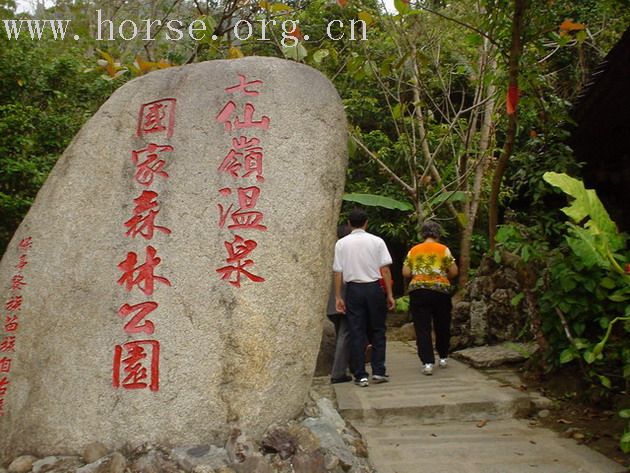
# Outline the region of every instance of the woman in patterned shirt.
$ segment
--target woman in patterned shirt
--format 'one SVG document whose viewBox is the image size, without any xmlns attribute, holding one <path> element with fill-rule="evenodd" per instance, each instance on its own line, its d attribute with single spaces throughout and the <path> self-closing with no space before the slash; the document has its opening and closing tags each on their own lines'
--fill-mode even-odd
<svg viewBox="0 0 630 473">
<path fill-rule="evenodd" d="M 421 234 L 424 241 L 411 249 L 408 254 L 403 265 L 403 276 L 411 279 L 409 286 L 410 309 L 415 329 L 418 354 L 423 365 L 423 374 L 431 376 L 435 362 L 431 332 L 433 327 L 435 331 L 436 348 L 440 358 L 439 363 L 440 368 L 446 368 L 450 342 L 450 334 L 451 312 L 452 307 L 450 293 L 451 286 L 450 281 L 458 275 L 458 269 L 454 259 L 448 247 L 438 242 L 441 235 L 441 227 L 437 222 L 427 221 L 421 226 Z"/>
</svg>

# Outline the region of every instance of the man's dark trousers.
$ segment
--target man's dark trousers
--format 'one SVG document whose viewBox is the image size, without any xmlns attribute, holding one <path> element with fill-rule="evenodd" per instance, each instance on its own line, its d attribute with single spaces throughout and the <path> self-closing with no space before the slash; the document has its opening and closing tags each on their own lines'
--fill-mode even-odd
<svg viewBox="0 0 630 473">
<path fill-rule="evenodd" d="M 368 324 L 372 329 L 372 350 L 371 365 L 373 375 L 385 375 L 386 327 L 387 304 L 384 292 L 378 281 L 368 283 L 359 283 L 349 282 L 346 287 L 346 314 L 351 336 L 351 369 L 356 379 L 367 378 L 368 374 L 365 369 L 365 345 Z"/>
</svg>

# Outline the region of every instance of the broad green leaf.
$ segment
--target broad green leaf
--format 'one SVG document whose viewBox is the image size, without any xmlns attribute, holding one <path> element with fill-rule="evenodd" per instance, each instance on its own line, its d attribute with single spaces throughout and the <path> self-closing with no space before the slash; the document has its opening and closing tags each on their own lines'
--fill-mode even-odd
<svg viewBox="0 0 630 473">
<path fill-rule="evenodd" d="M 587 38 L 588 40 L 588 34 L 583 30 L 584 31 L 579 31 L 576 35 L 576 39 L 578 43 L 583 43 Z"/>
<path fill-rule="evenodd" d="M 344 194 L 343 199 L 345 201 L 354 202 L 363 205 L 381 207 L 389 209 L 395 209 L 405 211 L 410 211 L 414 210 L 413 205 L 407 202 L 397 200 L 389 197 L 371 194 L 362 194 L 355 193 L 351 194 Z"/>
<path fill-rule="evenodd" d="M 626 418 L 626 419 L 630 418 L 630 409 L 623 409 L 618 413 L 621 418 Z"/>
<path fill-rule="evenodd" d="M 530 258 L 530 251 L 528 246 L 523 246 L 521 253 L 521 257 L 523 258 L 524 262 L 528 262 Z"/>
<path fill-rule="evenodd" d="M 608 289 L 613 289 L 616 285 L 615 281 L 612 279 L 608 277 L 604 277 L 600 282 L 600 285 L 605 288 Z"/>
<path fill-rule="evenodd" d="M 403 104 L 399 103 L 397 103 L 392 109 L 392 117 L 395 119 L 399 119 L 402 117 L 403 113 Z"/>
<path fill-rule="evenodd" d="M 409 11 L 409 0 L 394 0 L 394 5 L 399 14 L 403 15 Z"/>
<path fill-rule="evenodd" d="M 621 450 L 625 453 L 630 453 L 630 432 L 626 432 L 621 438 L 620 442 L 620 446 Z"/>
<path fill-rule="evenodd" d="M 109 63 L 113 63 L 114 61 L 113 57 L 108 53 L 99 49 L 97 49 L 97 50 L 105 60 Z"/>
<path fill-rule="evenodd" d="M 438 194 L 429 201 L 429 205 L 435 206 L 444 202 L 459 202 L 467 200 L 467 193 L 463 191 L 455 191 L 453 192 L 442 192 Z"/>
<path fill-rule="evenodd" d="M 386 60 L 381 63 L 380 68 L 380 74 L 383 76 L 388 76 L 391 72 L 391 62 L 392 61 Z"/>
<path fill-rule="evenodd" d="M 292 46 L 283 46 L 282 51 L 284 55 L 287 59 L 291 59 L 296 61 L 300 61 L 308 55 L 308 51 L 306 49 L 300 42 Z"/>
<path fill-rule="evenodd" d="M 215 42 L 212 38 L 212 33 L 215 29 L 217 25 L 216 20 L 211 15 L 207 15 L 200 18 L 206 26 L 206 30 L 207 34 L 204 35 L 200 43 L 207 44 L 211 44 Z"/>
<path fill-rule="evenodd" d="M 575 358 L 575 354 L 573 350 L 570 348 L 566 348 L 560 355 L 560 359 L 559 359 L 561 364 L 565 364 L 570 362 Z"/>
<path fill-rule="evenodd" d="M 500 264 L 502 260 L 501 254 L 500 251 L 497 250 L 494 252 L 493 259 L 496 262 L 494 263 Z"/>
<path fill-rule="evenodd" d="M 363 58 L 356 56 L 358 57 L 354 57 L 348 61 L 347 66 L 348 71 L 352 74 L 353 74 L 360 70 L 363 65 L 364 60 L 363 59 Z"/>
<path fill-rule="evenodd" d="M 601 375 L 597 375 L 597 376 L 600 381 L 602 385 L 608 389 L 610 389 L 612 388 L 612 384 L 609 378 L 605 376 Z"/>
<path fill-rule="evenodd" d="M 318 49 L 312 56 L 315 63 L 320 64 L 324 58 L 328 57 L 331 53 L 326 49 Z"/>
<path fill-rule="evenodd" d="M 275 3 L 270 6 L 269 10 L 274 13 L 284 12 L 288 12 L 293 10 L 293 8 L 285 4 L 281 3 Z"/>
<path fill-rule="evenodd" d="M 630 299 L 630 286 L 628 286 L 615 291 L 611 296 L 610 294 L 609 299 L 615 302 L 624 302 Z"/>
<path fill-rule="evenodd" d="M 596 356 L 590 351 L 585 351 L 583 355 L 584 360 L 589 364 L 591 364 L 596 360 Z"/>
<path fill-rule="evenodd" d="M 594 190 L 585 188 L 582 182 L 565 174 L 550 172 L 543 174 L 543 179 L 552 185 L 557 187 L 574 198 L 568 207 L 565 207 L 561 210 L 577 224 L 580 224 L 585 218 L 591 218 L 585 223 L 585 227 L 590 230 L 593 235 L 600 235 L 608 241 L 610 251 L 614 252 L 624 247 L 624 239 L 618 234 L 616 224 L 612 220 Z"/>
<path fill-rule="evenodd" d="M 373 76 L 373 71 L 376 67 L 373 61 L 366 61 L 363 66 L 363 72 L 369 77 Z"/>
<path fill-rule="evenodd" d="M 409 310 L 409 296 L 407 295 L 408 296 L 403 296 L 399 298 L 395 299 L 395 311 L 399 313 L 407 313 Z"/>
<path fill-rule="evenodd" d="M 524 293 L 522 292 L 519 293 L 511 299 L 510 304 L 513 306 L 517 306 L 524 297 Z"/>
<path fill-rule="evenodd" d="M 455 69 L 454 72 L 456 74 L 464 75 L 469 74 L 469 69 L 464 65 L 459 64 Z"/>
<path fill-rule="evenodd" d="M 361 20 L 365 22 L 366 26 L 371 26 L 374 22 L 374 20 L 371 14 L 367 12 L 363 11 L 362 11 L 358 13 L 358 17 L 360 21 Z"/>
<path fill-rule="evenodd" d="M 589 267 L 598 266 L 608 270 L 610 265 L 605 256 L 606 248 L 602 244 L 598 242 L 594 235 L 584 228 L 570 224 L 569 234 L 574 236 L 567 236 L 566 241 L 571 249 L 580 259 L 585 266 Z"/>
<path fill-rule="evenodd" d="M 561 35 L 557 37 L 557 44 L 562 47 L 566 46 L 572 41 L 572 37 L 567 34 L 563 35 Z"/>
<path fill-rule="evenodd" d="M 201 18 L 206 25 L 207 29 L 207 31 L 211 32 L 215 29 L 217 25 L 217 21 L 214 17 L 210 15 L 207 15 Z"/>
<path fill-rule="evenodd" d="M 361 69 L 355 72 L 352 76 L 352 77 L 355 81 L 359 82 L 365 79 L 366 75 L 365 71 L 362 67 Z"/>
<path fill-rule="evenodd" d="M 586 340 L 582 338 L 575 338 L 573 342 L 576 348 L 581 350 L 586 348 L 589 346 L 589 342 Z"/>
<path fill-rule="evenodd" d="M 602 340 L 596 344 L 593 349 L 592 352 L 595 357 L 597 357 L 602 353 L 606 340 Z"/>
<path fill-rule="evenodd" d="M 578 321 L 572 324 L 573 329 L 575 333 L 579 336 L 580 336 L 584 333 L 586 326 L 584 322 Z"/>
<path fill-rule="evenodd" d="M 465 36 L 465 40 L 468 45 L 475 47 L 480 46 L 483 42 L 482 38 L 479 34 L 475 33 L 470 33 Z"/>
<path fill-rule="evenodd" d="M 351 158 L 355 156 L 357 152 L 357 145 L 355 141 L 351 138 L 349 138 L 348 141 L 348 149 L 349 157 Z"/>
</svg>

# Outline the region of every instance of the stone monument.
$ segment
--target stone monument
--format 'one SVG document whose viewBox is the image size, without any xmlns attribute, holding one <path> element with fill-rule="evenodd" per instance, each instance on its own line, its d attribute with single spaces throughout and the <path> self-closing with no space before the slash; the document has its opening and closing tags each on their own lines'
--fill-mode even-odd
<svg viewBox="0 0 630 473">
<path fill-rule="evenodd" d="M 298 63 L 270 58 L 255 57 L 235 60 L 214 61 L 154 72 L 123 85 L 84 126 L 57 163 L 0 262 L 0 288 L 3 308 L 0 330 L 0 456 L 79 452 L 89 442 L 101 441 L 111 449 L 151 442 L 171 445 L 224 441 L 232 426 L 258 437 L 270 423 L 287 420 L 301 411 L 315 365 L 330 283 L 332 255 L 347 159 L 346 124 L 342 104 L 332 84 L 317 71 Z"/>
</svg>

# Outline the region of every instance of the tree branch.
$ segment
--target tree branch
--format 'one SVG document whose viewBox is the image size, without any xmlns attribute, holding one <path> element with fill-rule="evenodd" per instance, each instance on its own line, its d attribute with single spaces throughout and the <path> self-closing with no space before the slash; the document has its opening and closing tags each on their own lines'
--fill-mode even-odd
<svg viewBox="0 0 630 473">
<path fill-rule="evenodd" d="M 508 117 L 508 126 L 506 132 L 506 137 L 502 152 L 497 164 L 493 178 L 490 198 L 488 215 L 490 250 L 492 251 L 495 246 L 495 238 L 498 222 L 498 198 L 503 176 L 505 173 L 509 159 L 512 153 L 516 137 L 517 123 L 517 113 L 515 109 Z M 509 68 L 508 72 L 509 80 L 509 87 L 518 89 L 519 62 L 523 49 L 523 43 L 522 38 L 524 26 L 524 17 L 527 6 L 527 0 L 514 0 L 514 13 L 513 17 L 511 45 L 509 57 Z"/>
<path fill-rule="evenodd" d="M 351 133 L 350 136 L 353 141 L 373 160 L 396 182 L 415 200 L 416 196 L 415 190 L 408 184 L 403 180 L 390 168 L 375 154 L 366 147 L 361 140 Z"/>
</svg>

